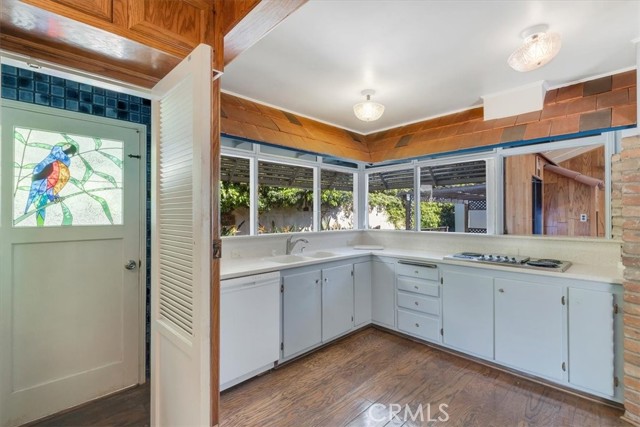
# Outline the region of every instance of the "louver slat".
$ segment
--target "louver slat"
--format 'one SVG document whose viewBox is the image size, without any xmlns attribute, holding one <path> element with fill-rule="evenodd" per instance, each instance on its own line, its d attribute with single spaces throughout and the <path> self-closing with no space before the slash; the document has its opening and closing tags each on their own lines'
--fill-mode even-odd
<svg viewBox="0 0 640 427">
<path fill-rule="evenodd" d="M 193 165 L 192 128 L 188 125 L 193 114 L 191 100 L 182 94 L 191 92 L 191 80 L 186 80 L 169 95 L 160 102 L 160 117 L 159 162 L 158 170 L 159 182 L 157 200 L 158 205 L 159 255 L 161 266 L 159 270 L 160 279 L 159 312 L 162 319 L 189 335 L 193 335 L 193 226 L 193 214 L 192 169 Z"/>
</svg>

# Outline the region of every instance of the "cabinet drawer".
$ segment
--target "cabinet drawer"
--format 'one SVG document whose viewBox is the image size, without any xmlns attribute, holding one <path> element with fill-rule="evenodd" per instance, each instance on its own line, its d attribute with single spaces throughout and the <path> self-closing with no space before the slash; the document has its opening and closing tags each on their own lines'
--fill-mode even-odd
<svg viewBox="0 0 640 427">
<path fill-rule="evenodd" d="M 418 293 L 435 297 L 439 297 L 439 286 L 438 282 L 436 282 L 421 280 L 411 279 L 407 277 L 403 277 L 399 276 L 397 279 L 397 286 L 399 290 L 401 290 Z"/>
<path fill-rule="evenodd" d="M 438 318 L 412 313 L 402 310 L 398 310 L 398 329 L 405 332 L 433 341 L 440 341 L 440 326 Z"/>
<path fill-rule="evenodd" d="M 425 313 L 439 316 L 440 312 L 440 299 L 431 297 L 414 294 L 410 294 L 399 291 L 397 295 L 397 302 L 398 306 L 413 310 L 419 311 Z"/>
<path fill-rule="evenodd" d="M 396 270 L 397 274 L 410 277 L 422 279 L 437 281 L 439 280 L 439 274 L 437 266 L 438 265 L 427 263 L 422 264 L 418 263 L 411 263 L 407 262 L 399 261 L 397 265 Z"/>
</svg>

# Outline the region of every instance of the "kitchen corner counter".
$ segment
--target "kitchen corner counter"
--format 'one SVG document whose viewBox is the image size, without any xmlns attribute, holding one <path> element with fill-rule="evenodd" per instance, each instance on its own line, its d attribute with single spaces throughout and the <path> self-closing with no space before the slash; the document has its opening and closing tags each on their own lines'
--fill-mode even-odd
<svg viewBox="0 0 640 427">
<path fill-rule="evenodd" d="M 612 284 L 623 284 L 623 269 L 621 265 L 609 266 L 580 264 L 574 263 L 566 272 L 560 272 L 537 270 L 531 270 L 506 266 L 486 264 L 481 264 L 460 260 L 443 259 L 450 253 L 433 251 L 411 250 L 388 248 L 381 250 L 358 250 L 351 247 L 322 249 L 322 252 L 330 252 L 335 255 L 316 258 L 308 257 L 304 254 L 297 253 L 301 258 L 299 262 L 285 263 L 276 262 L 269 256 L 250 258 L 226 258 L 221 261 L 221 280 L 288 269 L 372 255 L 377 256 L 397 258 L 442 264 L 454 265 L 520 273 L 525 274 L 591 281 Z"/>
</svg>

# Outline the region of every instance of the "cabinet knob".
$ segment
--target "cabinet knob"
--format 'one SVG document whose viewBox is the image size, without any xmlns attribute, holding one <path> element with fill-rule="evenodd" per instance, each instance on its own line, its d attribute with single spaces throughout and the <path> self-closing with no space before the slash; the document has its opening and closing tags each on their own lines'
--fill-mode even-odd
<svg viewBox="0 0 640 427">
<path fill-rule="evenodd" d="M 420 273 L 418 272 L 420 271 L 416 270 L 413 272 L 417 275 Z"/>
<path fill-rule="evenodd" d="M 415 305 L 418 306 L 419 304 L 419 302 L 417 301 L 415 301 Z"/>
<path fill-rule="evenodd" d="M 328 282 L 328 278 L 324 278 L 324 282 Z"/>
<path fill-rule="evenodd" d="M 414 287 L 417 291 L 419 288 L 419 286 L 415 285 Z"/>
<path fill-rule="evenodd" d="M 316 279 L 315 282 L 317 284 L 319 284 L 320 280 L 318 279 Z"/>
<path fill-rule="evenodd" d="M 500 288 L 499 290 L 498 288 L 498 292 L 503 293 L 505 292 L 504 289 Z"/>
<path fill-rule="evenodd" d="M 415 323 L 415 326 L 418 327 L 420 326 L 419 323 Z"/>
</svg>

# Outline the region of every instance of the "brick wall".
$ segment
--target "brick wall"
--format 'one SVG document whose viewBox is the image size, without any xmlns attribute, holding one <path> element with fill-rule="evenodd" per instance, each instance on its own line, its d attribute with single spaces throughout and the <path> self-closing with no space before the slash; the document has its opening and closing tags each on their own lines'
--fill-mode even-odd
<svg viewBox="0 0 640 427">
<path fill-rule="evenodd" d="M 622 209 L 622 259 L 625 267 L 624 278 L 624 354 L 625 418 L 636 425 L 640 425 L 640 135 L 623 139 L 620 160 L 621 193 Z"/>
<path fill-rule="evenodd" d="M 622 239 L 622 233 L 623 221 L 622 212 L 622 162 L 620 153 L 612 156 L 611 165 L 611 204 L 612 226 L 612 239 Z"/>
</svg>

